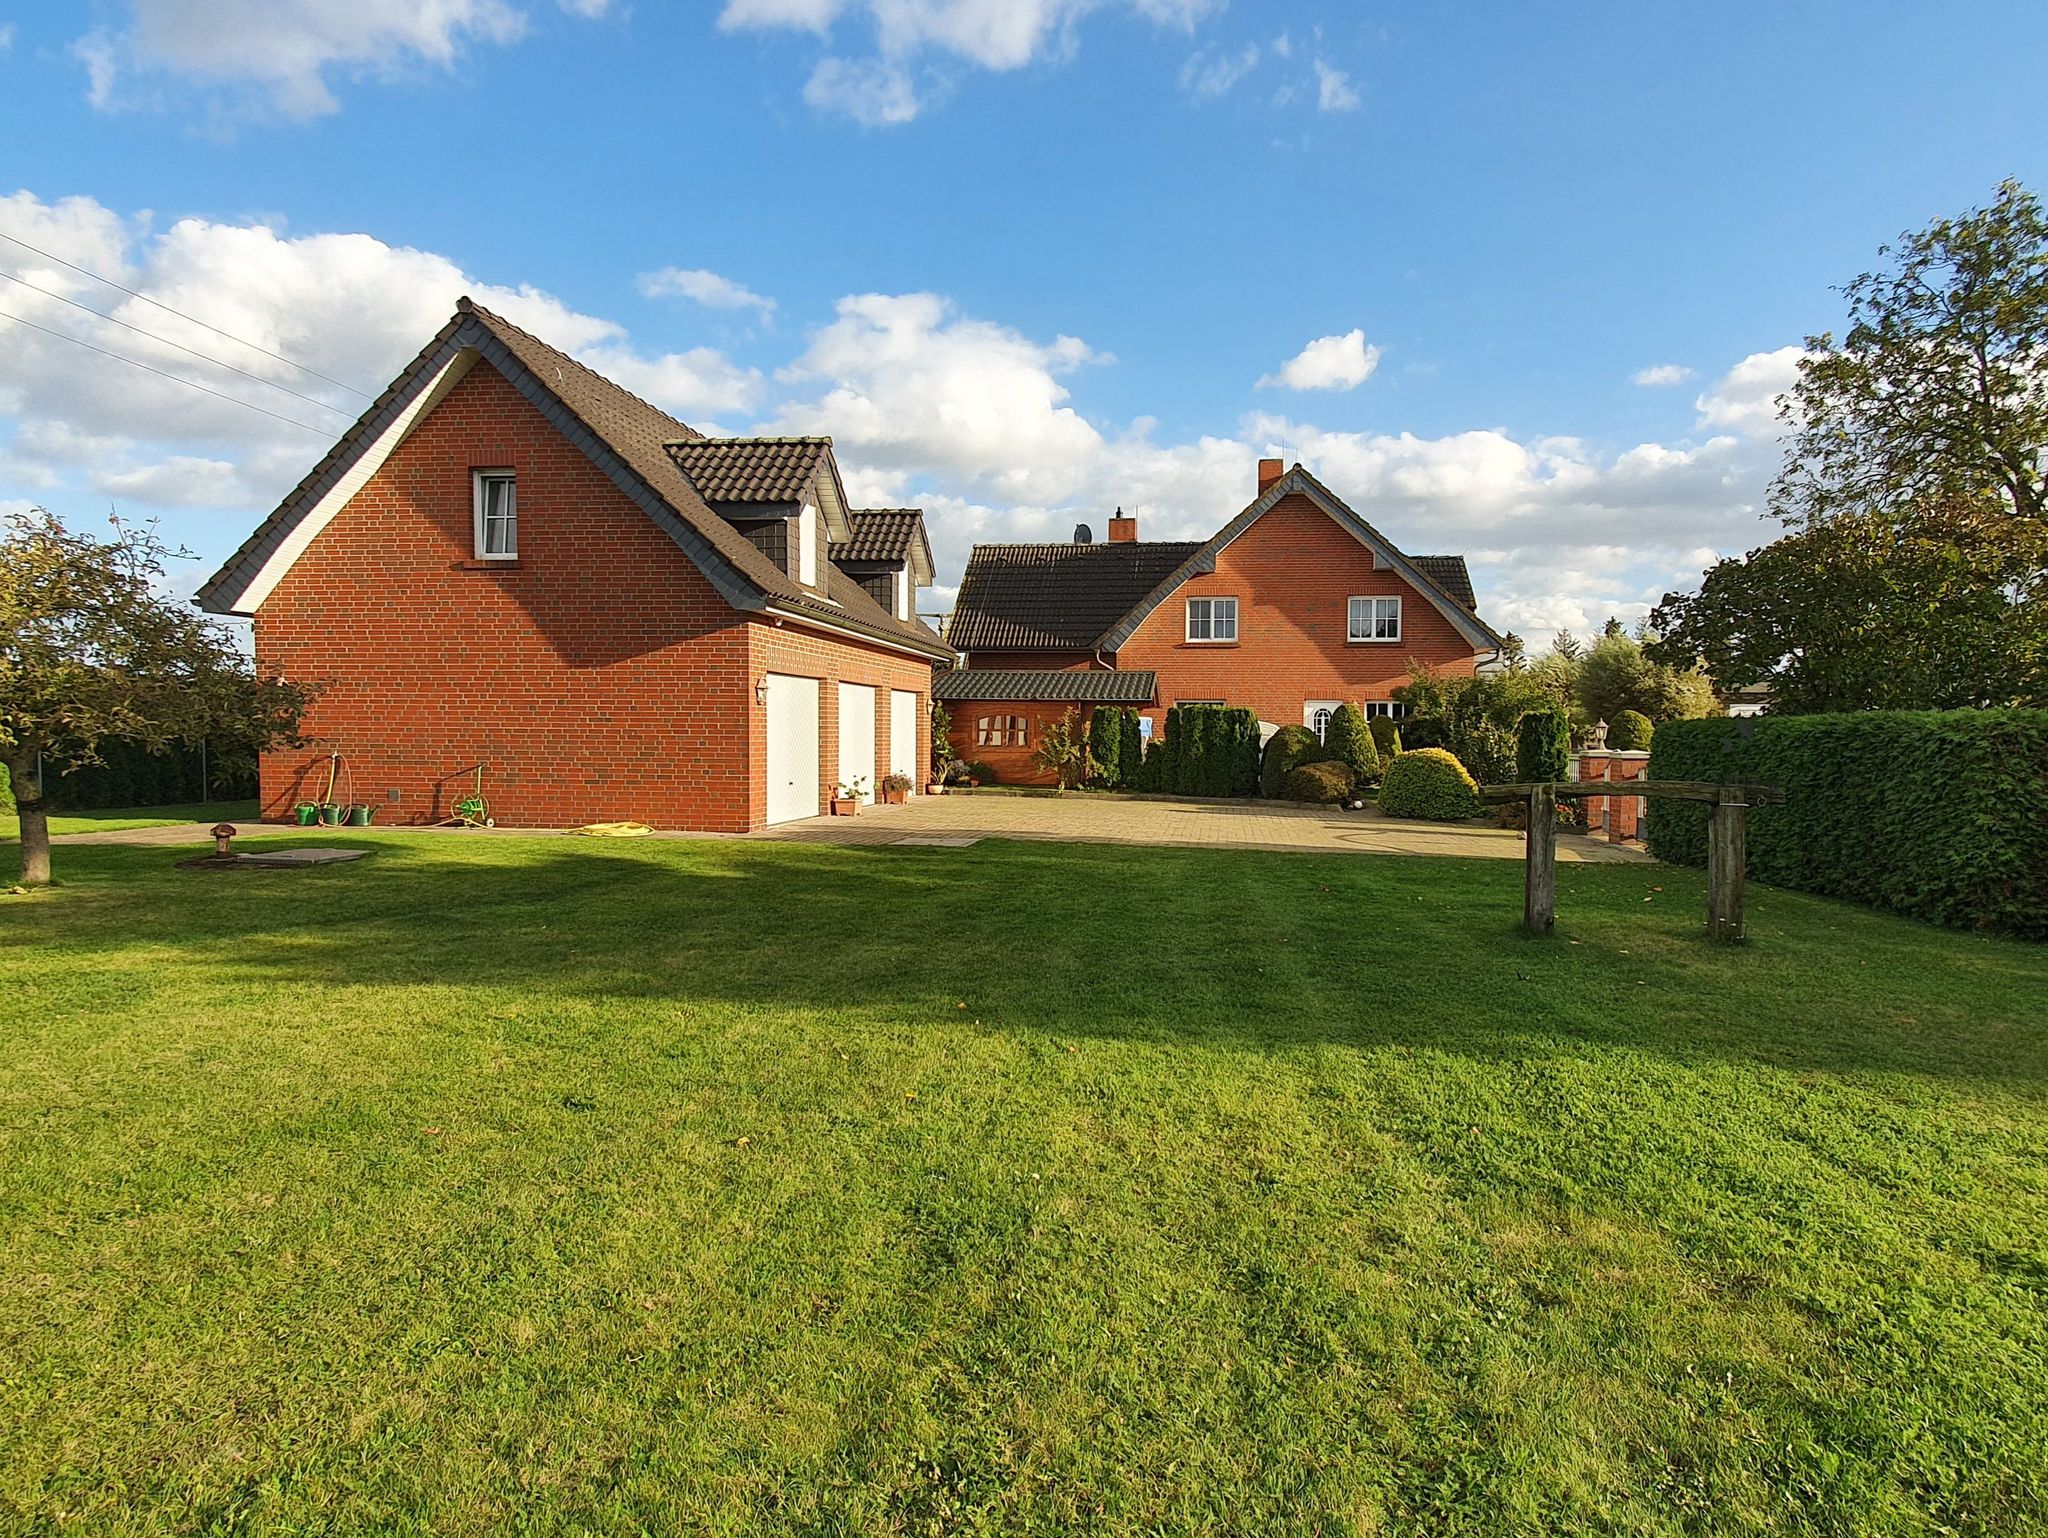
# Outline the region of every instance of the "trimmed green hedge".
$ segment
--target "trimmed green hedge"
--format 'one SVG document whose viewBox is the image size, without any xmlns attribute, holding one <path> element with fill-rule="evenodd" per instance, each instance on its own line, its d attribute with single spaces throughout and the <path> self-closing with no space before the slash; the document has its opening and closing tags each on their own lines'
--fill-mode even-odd
<svg viewBox="0 0 2048 1538">
<path fill-rule="evenodd" d="M 1653 750 L 1655 728 L 1649 717 L 1632 709 L 1625 709 L 1619 713 L 1609 727 L 1606 742 L 1608 748 L 1620 751 L 1640 751 Z"/>
<path fill-rule="evenodd" d="M 1355 784 L 1370 785 L 1377 782 L 1382 772 L 1382 763 L 1364 716 L 1357 706 L 1348 702 L 1340 705 L 1333 714 L 1326 730 L 1326 745 L 1335 758 L 1350 770 Z"/>
<path fill-rule="evenodd" d="M 1786 790 L 1787 806 L 1753 808 L 1747 815 L 1748 871 L 1756 880 L 1854 900 L 1949 926 L 2048 938 L 2048 709 L 1931 712 L 1904 711 L 1669 722 L 1656 730 L 1650 764 L 1652 778 L 1767 784 Z M 1677 863 L 1704 865 L 1708 811 L 1704 805 L 1650 801 L 1645 836 L 1652 854 Z"/>
<path fill-rule="evenodd" d="M 1299 765 L 1288 774 L 1283 787 L 1285 800 L 1315 803 L 1339 803 L 1350 797 L 1354 784 L 1354 777 L 1349 767 L 1339 760 L 1320 760 Z"/>
<path fill-rule="evenodd" d="M 1570 760 L 1569 723 L 1563 712 L 1555 710 L 1542 710 L 1525 713 L 1518 722 L 1515 774 L 1517 782 L 1528 783 L 1563 781 Z"/>
<path fill-rule="evenodd" d="M 1401 753 L 1386 770 L 1379 797 L 1379 810 L 1390 816 L 1442 821 L 1458 821 L 1477 816 L 1480 810 L 1476 782 L 1456 756 L 1443 748 L 1427 748 Z"/>
<path fill-rule="evenodd" d="M 1258 718 L 1251 710 L 1223 706 L 1176 706 L 1169 710 L 1166 727 L 1166 753 L 1159 766 L 1157 782 L 1147 787 L 1161 792 L 1222 797 L 1252 796 L 1258 793 L 1260 778 Z M 1147 771 L 1152 771 L 1152 759 L 1159 756 L 1157 748 L 1147 759 Z"/>
<path fill-rule="evenodd" d="M 189 804 L 203 801 L 253 799 L 257 793 L 257 762 L 255 752 L 243 743 L 213 744 L 203 756 L 200 744 L 172 743 L 155 753 L 132 741 L 115 740 L 100 745 L 101 762 L 55 772 L 46 762 L 44 782 L 45 799 L 52 809 L 75 811 L 114 807 L 142 807 Z M 14 803 L 4 770 L 0 768 L 0 808 L 12 811 Z"/>
<path fill-rule="evenodd" d="M 1402 736 L 1396 724 L 1391 718 L 1381 716 L 1370 719 L 1369 728 L 1383 770 L 1403 749 Z"/>
</svg>

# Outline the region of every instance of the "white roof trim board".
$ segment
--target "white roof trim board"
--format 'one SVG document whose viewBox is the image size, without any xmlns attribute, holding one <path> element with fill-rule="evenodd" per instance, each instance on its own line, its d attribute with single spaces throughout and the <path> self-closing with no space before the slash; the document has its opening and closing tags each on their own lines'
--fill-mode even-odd
<svg viewBox="0 0 2048 1538">
<path fill-rule="evenodd" d="M 463 348 L 441 366 L 428 383 L 351 459 L 305 513 L 283 532 L 278 544 L 238 592 L 219 596 L 228 613 L 252 616 L 294 564 L 343 507 L 371 480 L 417 425 L 465 377 L 480 356 L 473 348 Z"/>
</svg>

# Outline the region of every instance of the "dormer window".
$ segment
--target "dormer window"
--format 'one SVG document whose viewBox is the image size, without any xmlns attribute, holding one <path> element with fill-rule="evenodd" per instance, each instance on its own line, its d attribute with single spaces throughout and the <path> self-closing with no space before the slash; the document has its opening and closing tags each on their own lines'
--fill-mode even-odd
<svg viewBox="0 0 2048 1538">
<path fill-rule="evenodd" d="M 480 560 L 516 560 L 518 555 L 515 473 L 510 469 L 474 469 L 473 474 L 473 528 L 475 557 Z"/>
</svg>

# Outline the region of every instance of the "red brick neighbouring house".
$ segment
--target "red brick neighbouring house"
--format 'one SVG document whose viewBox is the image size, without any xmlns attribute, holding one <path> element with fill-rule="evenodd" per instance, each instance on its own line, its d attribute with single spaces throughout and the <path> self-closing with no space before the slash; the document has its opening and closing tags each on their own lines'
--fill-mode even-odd
<svg viewBox="0 0 2048 1538">
<path fill-rule="evenodd" d="M 1167 707 L 1211 702 L 1253 709 L 1270 728 L 1299 723 L 1319 730 L 1339 703 L 1355 703 L 1369 715 L 1399 715 L 1391 694 L 1417 664 L 1467 675 L 1496 656 L 1503 639 L 1478 617 L 1464 559 L 1457 556 L 1407 557 L 1303 468 L 1261 461 L 1256 500 L 1205 542 L 1141 542 L 1133 518 L 1113 518 L 1107 543 L 977 546 L 970 558 L 946 638 L 964 655 L 964 667 L 940 678 L 936 694 L 951 714 L 950 744 L 961 757 L 985 763 L 1006 783 L 1046 783 L 1051 778 L 1030 761 L 1040 730 L 1072 708 L 1085 719 L 1098 704 L 1133 704 L 1160 730 Z"/>
<path fill-rule="evenodd" d="M 952 654 L 915 616 L 916 588 L 932 581 L 931 552 L 916 511 L 848 509 L 829 439 L 709 439 L 465 298 L 447 325 L 197 596 L 211 612 L 252 616 L 258 666 L 320 687 L 304 726 L 309 745 L 263 757 L 262 814 L 280 818 L 300 799 L 320 799 L 336 753 L 346 795 L 389 823 L 442 821 L 477 779 L 499 823 L 536 826 L 634 818 L 664 828 L 740 831 L 816 813 L 836 782 L 860 778 L 869 796 L 892 769 L 925 781 L 932 665 Z"/>
</svg>

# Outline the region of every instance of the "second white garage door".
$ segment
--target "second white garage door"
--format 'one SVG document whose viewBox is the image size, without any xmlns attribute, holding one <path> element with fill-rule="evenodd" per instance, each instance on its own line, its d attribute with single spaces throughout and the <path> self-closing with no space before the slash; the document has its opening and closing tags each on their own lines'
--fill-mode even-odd
<svg viewBox="0 0 2048 1538">
<path fill-rule="evenodd" d="M 918 772 L 917 731 L 918 695 L 912 691 L 891 690 L 890 768 L 892 773 L 903 775 L 912 782 L 913 792 L 923 784 Z"/>
<path fill-rule="evenodd" d="M 766 675 L 766 818 L 771 824 L 820 815 L 820 683 L 815 679 L 773 673 Z"/>
<path fill-rule="evenodd" d="M 870 686 L 842 683 L 839 687 L 839 782 L 846 786 L 860 781 L 862 801 L 871 803 L 875 800 L 876 754 L 876 690 Z"/>
</svg>

